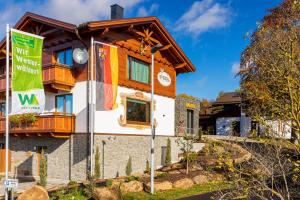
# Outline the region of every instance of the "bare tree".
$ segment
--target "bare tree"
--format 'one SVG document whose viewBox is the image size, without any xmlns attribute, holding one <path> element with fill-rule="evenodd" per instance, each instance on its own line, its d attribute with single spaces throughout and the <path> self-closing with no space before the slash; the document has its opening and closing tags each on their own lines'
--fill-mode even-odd
<svg viewBox="0 0 300 200">
<path fill-rule="evenodd" d="M 229 192 L 219 192 L 217 199 L 253 199 L 262 200 L 271 199 L 289 200 L 299 196 L 300 188 L 299 189 L 300 173 L 299 162 L 298 157 L 300 152 L 297 146 L 285 140 L 281 139 L 271 138 L 263 142 L 243 142 L 242 146 L 252 154 L 252 159 L 244 163 L 235 166 L 234 170 L 228 172 L 230 178 L 234 184 L 234 188 Z"/>
</svg>

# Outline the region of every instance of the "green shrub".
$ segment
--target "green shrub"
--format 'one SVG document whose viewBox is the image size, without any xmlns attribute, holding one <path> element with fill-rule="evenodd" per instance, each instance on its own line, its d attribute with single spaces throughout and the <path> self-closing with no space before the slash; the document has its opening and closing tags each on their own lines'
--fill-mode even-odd
<svg viewBox="0 0 300 200">
<path fill-rule="evenodd" d="M 168 173 L 164 172 L 159 174 L 154 178 L 159 179 L 165 177 L 169 176 L 168 175 Z"/>
<path fill-rule="evenodd" d="M 100 178 L 101 174 L 100 169 L 100 157 L 99 148 L 97 145 L 96 149 L 95 158 L 95 163 L 94 174 L 95 178 Z"/>
<path fill-rule="evenodd" d="M 171 142 L 169 138 L 168 137 L 166 151 L 165 165 L 167 165 L 167 166 L 171 164 Z"/>
<path fill-rule="evenodd" d="M 47 161 L 44 153 L 44 149 L 42 149 L 41 156 L 40 166 L 38 167 L 40 167 L 39 171 L 40 181 L 40 185 L 44 187 L 46 187 L 47 183 Z"/>
<path fill-rule="evenodd" d="M 126 166 L 126 175 L 129 176 L 131 175 L 132 171 L 132 160 L 130 155 Z"/>
<path fill-rule="evenodd" d="M 68 184 L 68 186 L 73 186 L 77 185 L 77 182 L 72 180 L 70 180 Z"/>
<path fill-rule="evenodd" d="M 142 179 L 138 176 L 130 176 L 126 178 L 126 182 L 135 181 L 139 181 Z"/>
<path fill-rule="evenodd" d="M 150 172 L 150 164 L 148 160 L 146 160 L 146 170 L 143 172 L 148 173 Z"/>
<path fill-rule="evenodd" d="M 113 183 L 111 179 L 107 179 L 105 183 L 106 187 L 108 187 L 112 186 L 112 182 Z"/>
<path fill-rule="evenodd" d="M 36 121 L 37 119 L 35 115 L 36 114 L 31 113 L 27 113 L 25 114 L 11 115 L 9 118 L 11 126 L 13 127 L 17 127 L 18 126 L 23 125 L 27 126 L 30 125 Z"/>
<path fill-rule="evenodd" d="M 88 172 L 88 182 L 89 182 L 85 187 L 83 191 L 84 193 L 84 194 L 89 198 L 87 199 L 92 198 L 96 185 L 94 177 L 90 175 L 90 172 Z"/>
<path fill-rule="evenodd" d="M 201 141 L 202 141 L 202 137 L 204 134 L 204 132 L 201 127 L 198 129 L 198 140 Z"/>
</svg>

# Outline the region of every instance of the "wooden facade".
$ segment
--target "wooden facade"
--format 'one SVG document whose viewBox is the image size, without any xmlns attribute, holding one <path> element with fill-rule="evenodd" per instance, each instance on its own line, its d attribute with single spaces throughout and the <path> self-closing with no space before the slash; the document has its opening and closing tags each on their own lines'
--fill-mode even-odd
<svg viewBox="0 0 300 200">
<path fill-rule="evenodd" d="M 73 70 L 69 67 L 58 64 L 51 64 L 43 67 L 43 74 L 42 72 L 44 85 L 49 85 L 54 89 L 61 89 L 66 91 L 70 91 L 71 89 L 75 84 L 75 79 L 73 74 Z M 6 85 L 6 77 L 7 76 L 4 75 L 0 76 L 0 93 L 2 97 L 5 95 Z"/>
<path fill-rule="evenodd" d="M 45 37 L 44 41 L 43 56 L 43 81 L 45 86 L 45 90 L 55 93 L 64 92 L 71 92 L 73 87 L 79 82 L 88 81 L 91 79 L 91 68 L 88 64 L 80 65 L 73 63 L 73 67 L 68 67 L 57 63 L 56 52 L 68 48 L 74 49 L 78 47 L 83 47 L 91 51 L 90 38 L 94 37 L 96 41 L 112 44 L 118 47 L 119 75 L 119 86 L 130 88 L 140 91 L 151 92 L 151 83 L 146 84 L 128 79 L 128 56 L 136 58 L 149 64 L 151 70 L 151 47 L 157 44 L 161 44 L 165 47 L 155 54 L 154 85 L 155 94 L 175 99 L 176 93 L 176 77 L 178 73 L 192 72 L 196 69 L 168 32 L 156 17 L 148 17 L 88 22 L 78 26 L 49 18 L 31 13 L 26 13 L 19 21 L 14 28 L 35 34 Z M 44 133 L 49 133 L 70 134 L 75 132 L 75 116 L 65 116 L 53 114 L 49 116 L 37 116 L 37 121 L 29 126 L 11 128 L 11 133 L 16 134 L 24 134 L 33 133 L 37 134 Z M 168 86 L 164 86 L 159 83 L 157 76 L 160 71 L 166 72 L 171 77 L 171 84 Z M 0 44 L 0 65 L 5 65 L 5 39 Z M 5 92 L 5 74 L 0 75 L 0 97 L 4 98 Z M 4 118 L 0 120 L 0 133 L 4 133 Z"/>
<path fill-rule="evenodd" d="M 66 115 L 59 113 L 47 113 L 49 114 L 40 115 L 36 116 L 36 121 L 32 123 L 28 124 L 19 122 L 21 123 L 19 125 L 15 125 L 10 127 L 10 133 L 13 134 L 22 134 L 20 135 L 26 136 L 32 134 L 38 135 L 39 136 L 43 136 L 40 134 L 57 134 L 57 136 L 67 136 L 75 132 L 75 116 L 73 115 Z M 3 117 L 1 118 L 0 119 L 0 133 L 4 133 L 5 131 L 5 118 Z M 56 135 L 51 135 L 54 136 Z"/>
</svg>

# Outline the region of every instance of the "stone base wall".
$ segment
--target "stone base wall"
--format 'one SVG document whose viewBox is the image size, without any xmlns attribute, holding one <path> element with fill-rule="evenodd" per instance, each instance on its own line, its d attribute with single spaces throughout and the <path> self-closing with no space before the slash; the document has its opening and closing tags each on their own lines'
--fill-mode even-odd
<svg viewBox="0 0 300 200">
<path fill-rule="evenodd" d="M 126 175 L 125 171 L 128 160 L 130 155 L 132 161 L 132 165 L 133 173 L 142 173 L 146 170 L 146 165 L 147 159 L 150 163 L 150 136 L 117 136 L 95 135 L 95 150 L 97 145 L 101 153 L 100 154 L 101 176 L 104 178 L 113 178 L 117 176 L 117 175 L 122 176 Z M 157 136 L 155 139 L 155 165 L 157 168 L 162 166 L 162 148 L 167 146 L 167 141 L 168 137 L 162 137 Z M 171 149 L 172 151 L 171 156 L 172 162 L 177 162 L 178 160 L 179 147 L 177 146 L 175 137 L 169 137 L 171 142 Z"/>
<path fill-rule="evenodd" d="M 81 180 L 86 180 L 88 161 L 89 160 L 88 153 L 89 148 L 88 143 L 88 134 L 73 134 L 70 139 L 64 139 L 40 137 L 10 137 L 10 149 L 12 153 L 12 168 L 11 175 L 19 177 L 28 176 L 33 177 L 38 179 L 38 161 L 37 146 L 43 146 L 47 147 L 46 153 L 48 164 L 48 179 Z M 146 168 L 146 161 L 150 161 L 150 136 L 117 136 L 96 134 L 94 138 L 94 146 L 99 148 L 100 152 L 100 161 L 101 177 L 106 178 L 112 178 L 125 175 L 126 166 L 130 155 L 132 159 L 132 165 L 133 173 L 142 173 Z M 155 140 L 155 163 L 156 167 L 160 167 L 162 164 L 162 148 L 166 147 L 168 137 L 157 136 Z M 176 143 L 176 137 L 169 137 L 171 141 L 172 157 L 172 162 L 177 162 L 180 150 Z M 0 143 L 4 143 L 5 137 L 0 137 Z"/>
</svg>

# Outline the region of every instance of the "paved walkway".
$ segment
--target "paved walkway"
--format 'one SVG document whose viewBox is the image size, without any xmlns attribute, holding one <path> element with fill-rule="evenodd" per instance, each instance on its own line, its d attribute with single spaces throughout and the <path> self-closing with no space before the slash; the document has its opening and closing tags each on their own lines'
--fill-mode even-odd
<svg viewBox="0 0 300 200">
<path fill-rule="evenodd" d="M 54 187 L 61 186 L 59 185 L 63 186 L 67 185 L 69 181 L 68 180 L 54 179 L 50 179 L 49 181 L 48 179 L 47 189 L 50 189 Z M 22 182 L 18 184 L 18 188 L 16 192 L 19 194 L 37 184 L 36 182 Z M 0 200 L 5 194 L 5 190 L 3 181 L 1 181 L 0 188 Z"/>
</svg>

